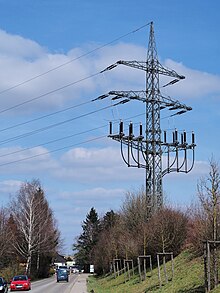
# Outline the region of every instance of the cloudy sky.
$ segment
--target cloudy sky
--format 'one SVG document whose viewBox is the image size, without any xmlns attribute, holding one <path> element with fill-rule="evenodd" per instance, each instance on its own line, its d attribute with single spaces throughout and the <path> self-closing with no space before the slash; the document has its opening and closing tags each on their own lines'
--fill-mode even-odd
<svg viewBox="0 0 220 293">
<path fill-rule="evenodd" d="M 212 155 L 219 161 L 219 135 L 220 110 L 219 106 L 220 84 L 220 43 L 219 39 L 220 29 L 219 11 L 220 5 L 218 0 L 209 1 L 143 0 L 132 1 L 128 0 L 95 1 L 85 0 L 38 0 L 0 1 L 0 134 L 0 198 L 3 206 L 7 204 L 23 182 L 39 178 L 56 217 L 65 242 L 64 252 L 69 253 L 74 239 L 81 231 L 81 224 L 91 207 L 95 207 L 100 216 L 111 209 L 118 210 L 127 191 L 140 189 L 145 181 L 145 173 L 143 169 L 127 168 L 122 161 L 118 143 L 107 138 L 109 121 L 130 120 L 137 124 L 144 121 L 144 104 L 134 101 L 124 105 L 114 106 L 110 99 L 92 102 L 95 98 L 112 90 L 145 90 L 145 76 L 143 72 L 121 65 L 110 71 L 100 73 L 103 69 L 119 60 L 132 60 L 145 61 L 149 34 L 149 22 L 153 20 L 159 60 L 163 64 L 187 78 L 171 87 L 164 88 L 163 95 L 169 95 L 193 108 L 188 114 L 172 117 L 167 113 L 161 113 L 162 129 L 194 131 L 196 136 L 196 165 L 190 174 L 171 174 L 164 177 L 163 187 L 166 200 L 175 205 L 184 207 L 196 199 L 196 185 L 199 178 L 208 173 L 208 162 Z"/>
</svg>

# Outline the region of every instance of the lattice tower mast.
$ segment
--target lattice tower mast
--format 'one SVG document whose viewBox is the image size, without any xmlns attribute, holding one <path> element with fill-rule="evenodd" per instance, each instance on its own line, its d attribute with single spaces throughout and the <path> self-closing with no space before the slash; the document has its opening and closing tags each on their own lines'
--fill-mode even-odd
<svg viewBox="0 0 220 293">
<path fill-rule="evenodd" d="M 161 138 L 160 115 L 160 98 L 159 79 L 159 75 L 158 60 L 155 40 L 153 27 L 153 23 L 151 23 L 146 65 L 146 132 L 146 163 L 148 167 L 146 170 L 146 193 L 148 204 L 151 206 L 161 206 L 163 202 L 162 189 L 162 161 Z"/>
<path fill-rule="evenodd" d="M 110 122 L 110 132 L 109 137 L 121 143 L 121 154 L 124 161 L 129 167 L 145 168 L 146 172 L 146 192 L 147 204 L 152 211 L 162 206 L 163 202 L 162 177 L 171 172 L 182 172 L 187 173 L 191 171 L 194 165 L 194 157 L 195 142 L 194 133 L 192 133 L 192 143 L 187 143 L 187 135 L 185 131 L 180 135 L 176 129 L 172 134 L 173 138 L 172 142 L 167 142 L 167 136 L 165 130 L 163 141 L 161 137 L 161 121 L 160 116 L 161 110 L 167 108 L 172 111 L 179 110 L 171 116 L 183 114 L 193 109 L 176 100 L 163 96 L 160 91 L 159 76 L 164 75 L 175 79 L 162 87 L 174 84 L 185 77 L 176 73 L 176 72 L 161 65 L 158 59 L 155 39 L 154 34 L 153 22 L 150 23 L 150 32 L 147 55 L 147 59 L 145 62 L 141 61 L 119 61 L 107 67 L 102 72 L 112 69 L 121 64 L 145 71 L 146 73 L 146 91 L 111 91 L 93 100 L 103 99 L 109 96 L 114 96 L 111 100 L 122 100 L 114 105 L 124 104 L 130 101 L 135 100 L 146 103 L 146 121 L 145 136 L 142 132 L 142 125 L 140 125 L 139 135 L 135 136 L 133 132 L 133 126 L 130 122 L 129 129 L 129 134 L 125 135 L 123 129 L 123 122 L 121 121 L 119 125 L 119 134 L 112 134 L 112 122 Z M 162 168 L 162 155 L 166 153 L 167 161 L 166 166 Z M 189 165 L 187 153 L 190 149 L 192 152 L 192 158 Z M 127 159 L 122 147 L 127 145 Z M 180 151 L 183 155 L 182 162 L 179 155 Z M 172 152 L 175 156 L 170 156 Z"/>
</svg>

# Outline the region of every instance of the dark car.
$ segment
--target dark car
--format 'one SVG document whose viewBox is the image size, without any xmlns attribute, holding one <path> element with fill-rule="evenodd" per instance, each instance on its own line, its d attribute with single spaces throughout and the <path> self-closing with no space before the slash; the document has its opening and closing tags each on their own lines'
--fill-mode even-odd
<svg viewBox="0 0 220 293">
<path fill-rule="evenodd" d="M 7 291 L 8 293 L 8 288 L 7 283 L 3 277 L 0 277 L 0 292 L 6 293 Z"/>
<path fill-rule="evenodd" d="M 31 286 L 30 277 L 29 279 L 27 275 L 17 275 L 16 277 L 15 275 L 11 281 L 10 285 L 10 289 L 11 291 L 18 290 L 31 290 Z"/>
<path fill-rule="evenodd" d="M 68 282 L 69 280 L 69 275 L 67 270 L 63 269 L 58 269 L 57 272 L 57 282 L 64 281 Z"/>
<path fill-rule="evenodd" d="M 66 266 L 60 266 L 59 265 L 58 270 L 65 270 L 69 273 L 67 274 L 70 274 L 70 269 Z"/>
</svg>

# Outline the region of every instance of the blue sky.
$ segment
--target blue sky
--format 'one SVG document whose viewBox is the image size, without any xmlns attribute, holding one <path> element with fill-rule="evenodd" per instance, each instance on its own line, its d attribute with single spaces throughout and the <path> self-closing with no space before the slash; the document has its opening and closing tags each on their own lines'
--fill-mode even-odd
<svg viewBox="0 0 220 293">
<path fill-rule="evenodd" d="M 111 209 L 119 209 L 127 190 L 138 190 L 145 183 L 144 170 L 129 169 L 123 164 L 120 154 L 119 145 L 107 138 L 109 120 L 128 119 L 135 116 L 134 124 L 144 120 L 144 106 L 136 101 L 131 105 L 112 107 L 110 100 L 90 102 L 95 98 L 112 90 L 145 89 L 145 78 L 143 73 L 128 67 L 119 66 L 111 71 L 100 74 L 100 71 L 118 60 L 145 60 L 149 34 L 149 27 L 144 25 L 153 20 L 159 58 L 162 64 L 186 76 L 185 80 L 165 89 L 164 94 L 169 95 L 192 107 L 193 111 L 179 117 L 173 118 L 162 114 L 162 129 L 194 130 L 196 135 L 196 162 L 194 170 L 188 174 L 171 174 L 165 177 L 163 183 L 164 193 L 168 202 L 184 207 L 196 199 L 196 185 L 199 178 L 208 173 L 208 161 L 212 155 L 219 161 L 219 144 L 218 129 L 220 114 L 219 106 L 220 82 L 219 1 L 169 1 L 155 0 L 121 1 L 77 0 L 65 1 L 50 0 L 26 1 L 0 1 L 0 105 L 0 196 L 2 204 L 6 205 L 24 181 L 39 178 L 45 190 L 65 242 L 65 252 L 70 252 L 74 239 L 81 231 L 81 223 L 93 205 L 101 215 Z M 131 33 L 142 26 L 143 28 Z"/>
</svg>

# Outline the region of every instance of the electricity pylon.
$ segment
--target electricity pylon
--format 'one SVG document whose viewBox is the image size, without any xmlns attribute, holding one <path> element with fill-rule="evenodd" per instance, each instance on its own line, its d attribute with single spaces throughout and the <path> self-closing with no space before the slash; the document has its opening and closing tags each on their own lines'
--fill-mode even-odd
<svg viewBox="0 0 220 293">
<path fill-rule="evenodd" d="M 139 134 L 135 137 L 132 122 L 129 126 L 128 135 L 125 135 L 124 128 L 122 120 L 119 125 L 119 133 L 113 134 L 112 122 L 110 122 L 110 130 L 109 137 L 121 143 L 121 154 L 124 161 L 129 167 L 145 168 L 146 172 L 146 191 L 147 203 L 150 211 L 160 208 L 163 204 L 163 199 L 162 180 L 163 176 L 171 172 L 182 172 L 187 173 L 191 171 L 193 167 L 195 158 L 195 137 L 193 131 L 191 135 L 191 142 L 187 143 L 187 134 L 184 130 L 181 134 L 176 129 L 172 134 L 172 138 L 171 142 L 167 142 L 167 133 L 165 130 L 162 141 L 161 120 L 161 111 L 166 108 L 177 112 L 171 116 L 183 114 L 193 109 L 171 98 L 163 96 L 160 91 L 159 76 L 163 75 L 174 78 L 174 79 L 162 87 L 174 84 L 185 77 L 178 74 L 176 71 L 168 69 L 161 65 L 158 59 L 153 26 L 153 21 L 150 24 L 150 32 L 147 55 L 147 61 L 119 61 L 107 67 L 102 72 L 112 69 L 119 65 L 124 65 L 138 69 L 146 72 L 146 91 L 111 91 L 107 94 L 101 96 L 96 99 L 102 99 L 113 95 L 112 100 L 120 100 L 120 104 L 126 103 L 132 100 L 136 100 L 144 102 L 146 106 L 146 124 L 145 133 L 143 133 L 143 126 L 141 123 L 139 129 Z M 191 153 L 190 162 L 188 159 L 189 150 Z M 164 159 L 166 159 L 166 164 L 163 166 Z"/>
</svg>

